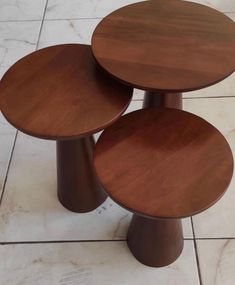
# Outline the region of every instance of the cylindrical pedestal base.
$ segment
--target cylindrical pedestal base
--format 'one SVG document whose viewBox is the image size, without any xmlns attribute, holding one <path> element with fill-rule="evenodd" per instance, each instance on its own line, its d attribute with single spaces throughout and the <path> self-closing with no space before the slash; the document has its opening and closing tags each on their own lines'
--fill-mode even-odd
<svg viewBox="0 0 235 285">
<path fill-rule="evenodd" d="M 182 109 L 182 94 L 180 93 L 160 93 L 150 92 L 146 91 L 145 94 L 143 106 L 143 108 L 158 107 L 165 107 L 178 109 Z"/>
<path fill-rule="evenodd" d="M 183 238 L 182 225 L 181 220 L 161 220 L 151 219 L 139 216 L 134 214 L 130 225 L 127 237 L 127 241 L 129 248 L 138 261 L 148 266 L 155 267 L 159 267 L 166 266 L 174 262 L 180 255 L 183 249 Z"/>
<path fill-rule="evenodd" d="M 94 170 L 93 161 L 93 153 L 95 142 L 93 137 L 90 136 L 74 140 L 62 141 L 57 141 L 57 178 L 58 198 L 64 207 L 72 211 L 82 213 L 92 211 L 105 201 L 107 196 L 102 189 Z"/>
</svg>

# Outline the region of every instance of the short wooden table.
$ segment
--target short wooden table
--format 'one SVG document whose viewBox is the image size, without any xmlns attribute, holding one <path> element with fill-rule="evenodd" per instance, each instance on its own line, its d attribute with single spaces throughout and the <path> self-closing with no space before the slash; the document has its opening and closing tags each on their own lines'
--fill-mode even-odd
<svg viewBox="0 0 235 285">
<path fill-rule="evenodd" d="M 25 133 L 35 137 L 57 141 L 58 198 L 66 208 L 76 212 L 87 212 L 99 206 L 107 197 L 102 190 L 95 174 L 92 160 L 93 156 L 94 140 L 92 135 L 110 125 L 121 116 L 128 106 L 132 97 L 132 89 L 119 83 L 105 74 L 97 65 L 94 60 L 89 46 L 73 44 L 54 46 L 40 50 L 29 55 L 20 60 L 7 71 L 0 83 L 0 108 L 7 120 L 18 129 Z"/>
<path fill-rule="evenodd" d="M 154 0 L 136 3 L 122 8 L 110 14 L 99 23 L 92 37 L 92 51 L 98 63 L 113 77 L 130 86 L 147 91 L 145 96 L 144 107 L 155 106 L 159 105 L 178 108 L 182 108 L 182 92 L 197 90 L 217 83 L 231 74 L 235 69 L 235 23 L 228 17 L 212 8 L 191 2 L 178 0 Z"/>
<path fill-rule="evenodd" d="M 136 258 L 146 265 L 156 267 L 165 266 L 176 260 L 183 248 L 183 239 L 181 218 L 189 217 L 205 210 L 214 204 L 222 197 L 230 183 L 233 172 L 233 159 L 231 150 L 227 142 L 221 133 L 209 123 L 195 115 L 177 109 L 159 108 L 149 108 L 131 113 L 124 116 L 103 132 L 97 143 L 95 151 L 95 165 L 98 176 L 104 188 L 110 197 L 123 207 L 134 213 L 127 237 L 128 246 Z"/>
</svg>

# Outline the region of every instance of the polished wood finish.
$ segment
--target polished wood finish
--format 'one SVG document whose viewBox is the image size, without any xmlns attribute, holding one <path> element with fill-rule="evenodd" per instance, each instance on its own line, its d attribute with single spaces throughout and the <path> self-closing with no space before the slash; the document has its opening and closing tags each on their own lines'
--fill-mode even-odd
<svg viewBox="0 0 235 285">
<path fill-rule="evenodd" d="M 129 88 L 112 79 L 97 66 L 93 58 L 90 46 L 75 44 L 69 44 L 50 47 L 35 52 L 25 57 L 12 66 L 3 77 L 0 84 L 0 108 L 4 115 L 10 123 L 18 129 L 30 135 L 42 138 L 59 140 L 70 139 L 74 139 L 91 134 L 103 129 L 112 123 L 121 116 L 128 106 L 132 97 L 132 88 Z"/>
<path fill-rule="evenodd" d="M 159 267 L 166 266 L 174 262 L 180 255 L 183 249 L 184 242 L 183 239 L 182 225 L 181 220 L 161 220 L 149 219 L 141 216 L 133 215 L 133 217 L 128 231 L 127 238 L 127 243 L 129 248 L 138 261 L 148 266 L 155 267 Z"/>
<path fill-rule="evenodd" d="M 183 108 L 183 106 L 182 93 L 159 93 L 146 91 L 145 93 L 143 105 L 143 108 L 158 107 L 162 107 L 173 108 L 182 110 Z"/>
<path fill-rule="evenodd" d="M 94 138 L 91 136 L 86 137 L 73 140 L 57 141 L 57 177 L 58 197 L 61 203 L 68 209 L 75 212 L 80 212 L 80 213 L 92 211 L 105 201 L 107 195 L 105 194 L 95 173 L 93 162 L 93 152 L 95 144 Z"/>
<path fill-rule="evenodd" d="M 94 159 L 97 174 L 104 188 L 111 198 L 123 207 L 133 212 L 134 214 L 127 236 L 127 243 L 132 253 L 139 261 L 148 266 L 159 267 L 168 265 L 177 259 L 183 248 L 183 241 L 182 226 L 180 218 L 192 216 L 203 211 L 212 205 L 222 197 L 230 183 L 233 172 L 233 159 L 231 150 L 227 142 L 220 132 L 209 123 L 195 115 L 179 110 L 158 107 L 143 109 L 126 115 L 103 132 L 96 145 Z"/>
<path fill-rule="evenodd" d="M 214 204 L 225 192 L 231 180 L 233 171 L 233 159 L 230 147 L 221 133 L 209 123 L 195 115 L 176 109 L 150 108 L 137 111 L 124 116 L 118 121 L 104 131 L 97 143 L 95 151 L 95 164 L 98 176 L 109 195 L 119 204 L 133 212 L 147 217 L 160 218 L 181 218 L 191 216 L 203 211 Z"/>
<path fill-rule="evenodd" d="M 122 8 L 110 14 L 99 23 L 93 35 L 92 42 L 92 51 L 99 64 L 112 76 L 133 87 L 149 91 L 164 92 L 182 92 L 195 90 L 215 84 L 230 75 L 235 69 L 235 23 L 227 16 L 209 7 L 187 1 L 163 0 L 153 0 L 133 4 Z"/>
</svg>

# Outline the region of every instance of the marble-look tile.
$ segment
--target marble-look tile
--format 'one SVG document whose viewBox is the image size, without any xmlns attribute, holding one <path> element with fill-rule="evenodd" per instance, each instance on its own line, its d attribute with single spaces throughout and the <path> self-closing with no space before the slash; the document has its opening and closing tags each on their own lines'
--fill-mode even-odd
<svg viewBox="0 0 235 285">
<path fill-rule="evenodd" d="M 1 80 L 6 71 L 10 68 L 8 67 L 1 67 L 0 65 L 0 80 Z"/>
<path fill-rule="evenodd" d="M 1 6 L 0 13 L 0 21 L 19 20 L 38 20 L 42 19 L 46 2 L 46 0 L 33 0 L 35 1 L 29 0 L 1 0 L 0 5 Z"/>
<path fill-rule="evenodd" d="M 187 219 L 182 219 L 183 229 L 184 238 L 193 238 L 193 234 L 192 229 L 191 222 L 190 218 L 185 218 Z"/>
<path fill-rule="evenodd" d="M 144 91 L 143 90 L 135 89 L 134 88 L 133 99 L 134 100 L 143 100 L 144 98 Z"/>
<path fill-rule="evenodd" d="M 65 1 L 61 0 L 49 0 L 49 1 L 46 13 L 46 19 L 60 19 L 83 18 L 89 18 L 104 17 L 113 11 L 123 6 L 134 3 L 141 1 L 136 0 L 121 0 L 117 1 L 103 0 L 102 1 L 98 0 L 88 0 L 90 1 L 76 0 Z M 212 7 L 219 10 L 223 12 L 235 12 L 235 4 L 233 0 L 191 0 L 194 2 Z"/>
<path fill-rule="evenodd" d="M 231 0 L 184 0 L 187 1 L 193 2 L 209 6 L 210 7 L 214 8 L 220 11 L 225 13 L 226 12 L 235 12 L 235 1 Z"/>
<path fill-rule="evenodd" d="M 199 258 L 200 270 L 201 270 L 202 280 L 203 285 L 230 285 L 235 284 L 235 240 L 229 240 L 223 239 L 225 240 L 201 240 L 197 241 L 197 245 Z"/>
<path fill-rule="evenodd" d="M 234 21 L 235 21 L 235 12 L 231 13 L 224 13 L 229 17 Z"/>
<path fill-rule="evenodd" d="M 0 198 L 3 188 L 3 186 L 8 166 L 14 141 L 15 137 L 16 131 L 6 120 L 3 116 L 1 112 L 0 113 Z M 8 68 L 9 67 L 0 67 L 0 80 Z"/>
<path fill-rule="evenodd" d="M 103 0 L 102 1 L 98 0 L 72 0 L 68 1 L 58 0 L 49 0 L 46 13 L 46 19 L 60 19 L 83 18 L 90 18 L 103 17 L 107 15 L 113 11 L 123 6 L 137 2 L 141 1 L 135 0 L 121 0 L 117 1 Z"/>
<path fill-rule="evenodd" d="M 22 57 L 35 50 L 39 33 L 40 25 L 40 21 L 29 21 L 25 22 L 4 22 L 0 23 L 0 67 L 4 67 L 12 65 L 14 63 Z"/>
<path fill-rule="evenodd" d="M 0 213 L 0 241 L 51 240 L 74 240 L 119 239 L 124 237 L 127 226 L 130 219 L 130 214 L 108 199 L 101 207 L 92 212 L 85 214 L 77 214 L 69 211 L 62 207 L 57 198 L 56 187 L 56 166 L 55 143 L 50 141 L 46 141 L 30 137 L 21 133 L 18 136 L 5 190 Z"/>
<path fill-rule="evenodd" d="M 2 192 L 5 178 L 11 153 L 15 137 L 16 131 L 12 126 L 8 124 L 2 114 L 0 112 L 0 197 Z"/>
<path fill-rule="evenodd" d="M 39 45 L 39 49 L 47 46 L 59 44 L 70 43 L 90 44 L 92 35 L 94 30 L 96 26 L 100 20 L 98 19 L 84 19 L 80 20 L 71 20 L 49 21 L 44 21 L 41 35 Z"/>
<path fill-rule="evenodd" d="M 128 108 L 127 109 L 124 114 L 125 114 L 141 109 L 142 107 L 143 102 L 140 100 L 137 101 L 133 100 L 130 104 Z"/>
<path fill-rule="evenodd" d="M 109 199 L 97 209 L 92 212 L 84 214 L 73 213 L 63 208 L 57 199 L 56 186 L 56 167 L 55 142 L 42 140 L 19 133 L 17 140 L 13 157 L 11 164 L 0 213 L 0 241 L 24 241 L 67 240 L 94 240 L 125 239 L 126 232 L 131 218 L 131 214 L 117 205 Z M 192 238 L 192 233 L 190 219 L 186 219 L 183 224 L 185 238 Z M 133 101 L 126 112 L 130 112 L 141 108 L 143 102 L 139 101 Z"/>
<path fill-rule="evenodd" d="M 109 242 L 75 243 L 11 245 L 0 246 L 0 255 L 5 258 L 0 258 L 0 283 L 6 285 L 17 285 L 21 284 L 28 285 L 38 284 L 49 285 L 68 285 L 72 284 L 95 285 L 118 285 L 130 284 L 141 285 L 145 284 L 152 285 L 158 284 L 179 285 L 199 285 L 195 255 L 192 241 L 186 241 L 184 251 L 178 260 L 170 266 L 158 269 L 147 267 L 138 262 L 130 253 L 125 242 Z"/>
<path fill-rule="evenodd" d="M 212 238 L 227 237 L 235 237 L 235 225 L 233 221 L 234 220 L 235 210 L 234 206 L 235 202 L 235 192 L 233 191 L 235 186 L 235 178 L 233 178 L 232 182 L 227 192 L 223 198 L 208 210 L 203 213 L 198 215 L 193 218 L 196 237 L 207 238 L 214 237 Z M 221 131 L 229 142 L 235 158 L 235 119 L 234 112 L 235 98 L 221 98 L 199 99 L 184 99 L 184 109 L 202 117 L 211 123 Z"/>
</svg>

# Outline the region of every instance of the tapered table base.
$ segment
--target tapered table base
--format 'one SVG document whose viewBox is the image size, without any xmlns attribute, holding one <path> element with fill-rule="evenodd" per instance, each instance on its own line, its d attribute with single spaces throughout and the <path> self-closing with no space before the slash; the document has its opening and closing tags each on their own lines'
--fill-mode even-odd
<svg viewBox="0 0 235 285">
<path fill-rule="evenodd" d="M 181 220 L 162 220 L 150 219 L 135 215 L 133 215 L 132 221 L 128 233 L 127 242 L 130 249 L 134 256 L 142 263 L 148 266 L 155 267 L 160 267 L 169 265 L 177 259 L 183 250 L 183 237 Z M 163 107 L 179 109 L 183 109 L 182 98 L 182 93 L 164 93 L 150 92 L 146 91 L 144 97 L 143 108 L 159 107 Z"/>
<path fill-rule="evenodd" d="M 127 243 L 132 253 L 136 258 L 140 262 L 148 266 L 155 267 L 159 267 L 166 266 L 174 262 L 180 255 L 183 249 L 183 238 L 182 225 L 181 220 L 159 220 L 142 217 L 134 214 L 130 225 L 127 237 Z"/>
<path fill-rule="evenodd" d="M 102 189 L 94 171 L 93 160 L 93 152 L 95 144 L 94 138 L 91 135 L 86 137 L 74 140 L 61 141 L 57 141 L 57 178 L 58 198 L 64 207 L 72 211 L 82 213 L 92 211 L 105 201 L 107 196 Z"/>
<path fill-rule="evenodd" d="M 143 108 L 158 107 L 165 107 L 178 109 L 182 109 L 183 106 L 182 101 L 182 93 L 164 93 L 150 92 L 146 91 L 145 94 L 143 106 Z"/>
</svg>

